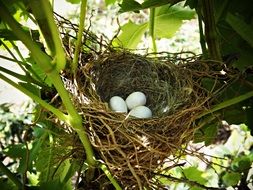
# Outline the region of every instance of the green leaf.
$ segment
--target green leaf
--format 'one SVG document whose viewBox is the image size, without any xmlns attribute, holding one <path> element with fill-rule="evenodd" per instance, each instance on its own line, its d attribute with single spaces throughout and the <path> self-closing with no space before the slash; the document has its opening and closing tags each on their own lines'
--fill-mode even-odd
<svg viewBox="0 0 253 190">
<path fill-rule="evenodd" d="M 105 0 L 106 6 L 111 5 L 109 4 L 113 4 L 118 0 Z"/>
<path fill-rule="evenodd" d="M 140 42 L 143 35 L 147 29 L 148 25 L 147 23 L 141 24 L 140 25 L 136 24 L 131 21 L 128 22 L 128 23 L 121 27 L 122 33 L 117 37 L 119 38 L 115 39 L 113 45 L 122 47 L 132 49 L 136 48 L 139 42 Z"/>
<path fill-rule="evenodd" d="M 228 186 L 233 186 L 237 185 L 241 178 L 241 174 L 236 172 L 226 172 L 225 175 L 222 176 L 222 180 L 225 186 L 230 187 Z"/>
<path fill-rule="evenodd" d="M 192 19 L 194 18 L 195 12 L 189 9 L 180 7 L 181 6 L 174 6 L 172 7 L 168 5 L 167 5 L 156 9 L 155 20 L 155 36 L 162 38 L 169 38 L 173 36 L 178 30 L 181 26 L 183 22 L 183 20 L 187 20 Z"/>
<path fill-rule="evenodd" d="M 15 144 L 8 146 L 4 151 L 4 153 L 9 157 L 15 159 L 21 158 L 25 157 L 26 153 L 26 148 L 24 144 Z"/>
<path fill-rule="evenodd" d="M 138 11 L 142 9 L 141 4 L 133 0 L 123 0 L 122 4 L 120 4 L 121 9 L 120 10 L 119 12 L 122 12 L 120 13 L 125 12 L 134 11 L 134 12 Z"/>
<path fill-rule="evenodd" d="M 231 168 L 236 172 L 247 172 L 251 167 L 252 162 L 251 157 L 253 154 L 253 153 L 249 155 L 246 155 L 240 156 L 234 159 L 231 165 Z"/>
<path fill-rule="evenodd" d="M 171 6 L 183 0 L 147 0 L 145 1 L 141 4 L 143 9 L 147 8 L 151 8 L 158 7 L 169 4 L 168 6 Z"/>
<path fill-rule="evenodd" d="M 30 83 L 20 82 L 18 84 L 31 92 L 35 95 L 38 96 L 40 96 L 40 90 L 34 85 Z"/>
<path fill-rule="evenodd" d="M 80 3 L 81 0 L 65 0 L 68 2 L 72 4 L 76 4 Z"/>
<path fill-rule="evenodd" d="M 186 178 L 192 181 L 198 182 L 200 184 L 204 185 L 206 184 L 208 180 L 205 178 L 201 176 L 205 173 L 202 171 L 198 170 L 198 168 L 191 166 L 193 167 L 189 167 L 183 170 L 183 172 Z"/>
<path fill-rule="evenodd" d="M 197 131 L 194 136 L 194 141 L 195 143 L 202 142 L 204 141 L 206 146 L 207 146 L 213 143 L 213 142 L 216 137 L 218 129 L 219 124 L 218 123 L 217 121 L 216 123 L 214 123 L 208 124 L 204 126 Z"/>
<path fill-rule="evenodd" d="M 253 26 L 252 24 L 250 25 L 245 22 L 245 21 L 240 18 L 235 16 L 230 13 L 228 13 L 226 19 L 226 20 L 231 26 L 243 39 L 249 43 L 252 48 L 253 46 L 253 36 L 252 29 L 253 31 Z"/>
<path fill-rule="evenodd" d="M 0 186 L 2 190 L 18 190 L 18 188 L 10 179 L 6 178 L 2 178 L 2 177 L 1 175 L 0 182 Z"/>
</svg>

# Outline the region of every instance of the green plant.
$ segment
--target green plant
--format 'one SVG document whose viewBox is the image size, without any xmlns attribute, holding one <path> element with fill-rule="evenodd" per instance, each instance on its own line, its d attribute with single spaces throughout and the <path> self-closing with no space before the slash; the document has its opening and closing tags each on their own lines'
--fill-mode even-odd
<svg viewBox="0 0 253 190">
<path fill-rule="evenodd" d="M 51 4 L 48 0 L 18 0 L 6 1 L 0 0 L 0 45 L 9 53 L 11 57 L 1 56 L 0 57 L 17 63 L 25 74 L 19 74 L 0 66 L 0 78 L 30 97 L 39 105 L 34 110 L 34 117 L 29 125 L 19 120 L 15 120 L 15 127 L 18 122 L 18 142 L 10 143 L 11 136 L 10 129 L 2 126 L 6 145 L 2 149 L 2 161 L 7 157 L 13 159 L 17 168 L 13 168 L 0 162 L 0 168 L 1 174 L 5 174 L 8 178 L 0 178 L 1 187 L 8 189 L 72 189 L 71 177 L 77 172 L 85 171 L 87 181 L 92 180 L 96 168 L 100 168 L 116 189 L 121 189 L 120 185 L 102 162 L 97 160 L 83 124 L 85 123 L 74 106 L 68 92 L 61 79 L 61 72 L 68 70 L 75 76 L 77 70 L 79 55 L 81 49 L 82 35 L 85 25 L 87 2 L 86 0 L 81 1 L 80 21 L 78 33 L 76 37 L 74 57 L 73 61 L 66 59 L 63 43 L 56 25 Z M 208 111 L 199 116 L 198 121 L 202 127 L 196 134 L 196 140 L 200 140 L 210 144 L 216 135 L 219 118 L 224 119 L 230 123 L 246 123 L 252 130 L 253 122 L 252 117 L 253 109 L 252 104 L 253 88 L 252 62 L 253 38 L 251 33 L 252 23 L 252 8 L 250 0 L 246 0 L 239 7 L 237 1 L 221 1 L 188 0 L 185 4 L 190 6 L 191 10 L 178 3 L 178 0 L 174 1 L 147 0 L 142 3 L 132 0 L 123 0 L 120 5 L 122 12 L 133 11 L 137 13 L 145 9 L 149 9 L 149 20 L 140 24 L 130 21 L 121 27 L 121 34 L 113 42 L 113 46 L 122 46 L 126 48 L 136 48 L 144 33 L 148 31 L 151 39 L 153 51 L 157 53 L 156 38 L 168 38 L 174 35 L 184 20 L 192 19 L 196 12 L 198 16 L 203 57 L 221 62 L 222 58 L 228 70 L 236 68 L 241 71 L 240 75 L 231 82 L 229 87 L 215 95 L 216 100 Z M 86 157 L 84 161 L 86 164 L 73 162 L 69 159 L 63 159 L 55 163 L 55 156 L 63 156 L 68 153 L 68 147 L 62 147 L 58 153 L 54 148 L 66 131 L 55 127 L 55 123 L 46 119 L 52 114 L 58 119 L 63 122 L 76 132 L 84 148 Z M 239 187 L 248 183 L 246 179 L 252 160 L 252 153 L 245 155 L 243 154 L 230 158 L 231 166 L 222 171 L 220 182 L 220 187 L 230 186 Z M 204 172 L 199 170 L 195 167 L 189 167 L 183 169 L 177 179 L 165 173 L 160 180 L 169 179 L 179 182 L 183 182 L 198 189 L 208 188 L 213 190 L 218 188 L 205 186 L 207 182 L 202 176 Z M 202 81 L 204 88 L 211 93 L 228 81 L 218 81 L 208 78 Z M 44 96 L 45 91 L 54 95 L 58 94 L 65 109 L 62 109 L 49 103 Z M 32 30 L 20 24 L 19 21 L 29 19 L 38 26 L 38 30 Z M 15 42 L 20 40 L 30 52 L 30 57 L 24 57 Z M 16 77 L 21 82 L 14 82 L 9 76 Z M 106 0 L 107 4 L 116 3 L 116 0 Z M 6 106 L 2 106 L 3 110 L 8 113 Z M 238 52 L 241 57 L 235 61 Z M 80 0 L 76 0 L 71 3 L 79 3 Z M 203 31 L 203 22 L 206 26 Z M 46 43 L 41 43 L 41 39 Z"/>
</svg>

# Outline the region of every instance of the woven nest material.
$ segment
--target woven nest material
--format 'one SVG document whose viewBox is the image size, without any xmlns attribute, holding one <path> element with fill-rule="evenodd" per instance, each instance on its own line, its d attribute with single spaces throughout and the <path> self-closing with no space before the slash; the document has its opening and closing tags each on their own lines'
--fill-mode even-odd
<svg viewBox="0 0 253 190">
<path fill-rule="evenodd" d="M 84 127 L 88 129 L 90 141 L 100 157 L 106 164 L 112 173 L 122 184 L 127 189 L 131 189 L 156 186 L 158 183 L 155 179 L 153 171 L 159 171 L 168 156 L 183 151 L 182 146 L 186 144 L 192 139 L 197 126 L 194 125 L 194 121 L 205 108 L 204 103 L 207 99 L 207 95 L 199 85 L 198 83 L 193 83 L 194 76 L 190 69 L 186 69 L 185 64 L 174 65 L 167 57 L 151 57 L 138 55 L 123 51 L 114 51 L 102 55 L 96 60 L 86 64 L 80 69 L 77 75 L 77 82 L 78 88 L 77 93 L 73 97 L 83 116 L 85 121 Z M 112 96 L 117 95 L 125 98 L 134 91 L 140 91 L 146 94 L 147 98 L 147 106 L 153 111 L 153 117 L 150 119 L 139 119 L 130 117 L 126 114 L 113 112 L 109 107 L 107 103 Z"/>
</svg>

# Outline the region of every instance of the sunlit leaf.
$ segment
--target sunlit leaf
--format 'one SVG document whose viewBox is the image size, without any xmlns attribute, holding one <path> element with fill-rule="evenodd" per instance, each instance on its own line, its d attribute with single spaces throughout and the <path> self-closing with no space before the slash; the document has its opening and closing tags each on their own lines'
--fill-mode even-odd
<svg viewBox="0 0 253 190">
<path fill-rule="evenodd" d="M 178 30 L 183 23 L 183 20 L 188 20 L 194 18 L 194 16 L 195 12 L 191 10 L 177 6 L 171 6 L 167 5 L 156 9 L 155 20 L 155 36 L 162 38 L 169 38 L 173 36 Z"/>
<path fill-rule="evenodd" d="M 76 4 L 80 3 L 81 0 L 65 0 L 68 2 L 74 4 Z"/>
<path fill-rule="evenodd" d="M 136 24 L 131 21 L 128 22 L 128 23 L 121 27 L 122 32 L 118 37 L 118 38 L 114 40 L 114 45 L 116 46 L 120 46 L 131 49 L 137 48 L 136 47 L 141 40 L 141 39 L 143 35 L 147 29 L 148 25 L 147 23 L 141 24 L 140 25 Z"/>
<path fill-rule="evenodd" d="M 205 173 L 202 171 L 198 170 L 198 168 L 191 166 L 193 167 L 189 167 L 183 170 L 183 172 L 186 178 L 192 181 L 198 182 L 198 183 L 203 185 L 207 183 L 208 180 L 202 176 Z"/>
</svg>

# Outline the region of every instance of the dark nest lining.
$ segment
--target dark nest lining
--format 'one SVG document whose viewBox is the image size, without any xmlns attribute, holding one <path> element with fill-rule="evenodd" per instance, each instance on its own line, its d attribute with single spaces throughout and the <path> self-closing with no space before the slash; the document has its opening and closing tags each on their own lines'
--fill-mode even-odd
<svg viewBox="0 0 253 190">
<path fill-rule="evenodd" d="M 181 152 L 183 155 L 183 146 L 193 139 L 193 136 L 198 127 L 193 123 L 199 114 L 206 110 L 206 102 L 209 98 L 207 93 L 202 89 L 199 83 L 193 82 L 193 78 L 200 76 L 195 76 L 191 69 L 187 69 L 185 64 L 175 65 L 167 56 L 161 57 L 143 56 L 124 51 L 115 51 L 105 53 L 95 60 L 84 65 L 79 71 L 77 75 L 77 92 L 73 97 L 85 120 L 84 127 L 88 129 L 90 141 L 101 159 L 105 162 L 114 176 L 121 182 L 123 186 L 129 189 L 157 186 L 159 183 L 154 177 L 154 171 L 159 172 L 159 168 L 164 164 L 164 160 L 170 155 Z M 145 93 L 147 97 L 147 105 L 153 112 L 155 116 L 151 119 L 138 119 L 129 117 L 125 114 L 112 112 L 108 106 L 108 101 L 112 96 L 117 95 L 125 98 L 134 91 L 141 91 Z M 197 69 L 199 73 L 206 72 L 206 64 L 195 63 L 203 70 Z"/>
</svg>

